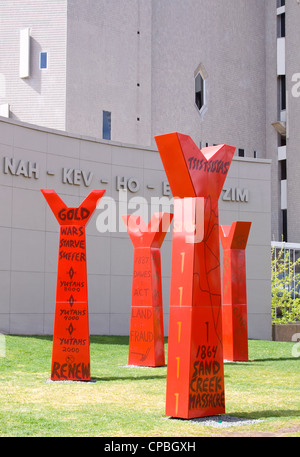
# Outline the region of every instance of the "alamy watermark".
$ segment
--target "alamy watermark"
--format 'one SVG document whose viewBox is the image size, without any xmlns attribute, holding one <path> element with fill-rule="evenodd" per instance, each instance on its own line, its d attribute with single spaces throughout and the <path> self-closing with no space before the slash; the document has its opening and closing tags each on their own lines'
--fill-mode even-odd
<svg viewBox="0 0 300 457">
<path fill-rule="evenodd" d="M 292 341 L 297 343 L 293 345 L 292 350 L 292 356 L 298 358 L 296 357 L 300 357 L 300 333 L 295 333 L 292 337 Z"/>
<path fill-rule="evenodd" d="M 0 333 L 0 358 L 2 358 L 6 357 L 6 346 L 5 335 Z"/>
<path fill-rule="evenodd" d="M 132 197 L 128 201 L 126 188 L 119 191 L 119 197 L 118 202 L 111 197 L 104 197 L 98 201 L 97 208 L 100 212 L 96 219 L 96 227 L 99 233 L 106 233 L 127 232 L 127 227 L 132 232 L 146 232 L 144 231 L 156 232 L 158 228 L 157 223 L 159 211 L 169 214 L 176 213 L 176 219 L 173 225 L 173 233 L 179 233 L 184 232 L 187 243 L 200 243 L 204 237 L 204 198 L 200 197 L 196 198 L 175 199 L 167 197 L 152 197 L 149 204 L 148 200 L 141 196 Z M 162 222 L 162 232 L 170 232 L 170 219 L 165 217 Z M 127 226 L 121 217 L 129 215 Z M 149 225 L 146 223 L 149 219 Z"/>
<path fill-rule="evenodd" d="M 296 73 L 292 75 L 292 82 L 296 83 L 292 86 L 292 88 L 291 93 L 292 91 L 292 96 L 295 98 L 299 98 L 300 96 L 300 73 Z"/>
</svg>

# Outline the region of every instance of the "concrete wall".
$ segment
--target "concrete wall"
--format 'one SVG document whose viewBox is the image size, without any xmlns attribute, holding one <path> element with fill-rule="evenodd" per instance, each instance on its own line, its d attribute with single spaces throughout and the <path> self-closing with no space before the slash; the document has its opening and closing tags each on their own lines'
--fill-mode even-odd
<svg viewBox="0 0 300 457">
<path fill-rule="evenodd" d="M 278 166 L 278 134 L 272 124 L 278 120 L 278 103 L 277 62 L 277 16 L 276 1 L 272 0 L 265 0 L 265 13 L 266 35 L 266 157 L 272 160 L 271 198 L 272 205 L 271 224 L 272 229 L 271 236 L 271 240 L 282 240 L 282 235 L 281 205 L 280 178 L 280 172 Z"/>
<path fill-rule="evenodd" d="M 0 118 L 0 244 L 1 248 L 0 265 L 0 331 L 15 334 L 51 334 L 53 330 L 59 233 L 58 224 L 41 193 L 40 188 L 50 188 L 55 190 L 68 206 L 78 206 L 86 195 L 94 188 L 104 188 L 111 205 L 115 203 L 117 216 L 124 214 L 131 204 L 130 212 L 135 212 L 140 206 L 150 214 L 153 197 L 162 197 L 166 178 L 158 152 L 151 149 L 81 137 L 10 121 Z M 252 224 L 247 253 L 249 338 L 271 339 L 270 280 L 270 162 L 265 160 L 243 159 L 235 158 L 226 181 L 226 189 L 237 188 L 248 191 L 249 202 L 233 201 L 231 190 L 223 191 L 220 203 L 220 224 L 230 224 L 235 220 L 251 220 Z M 87 256 L 90 326 L 90 334 L 129 334 L 133 248 L 124 226 L 116 219 L 116 231 L 100 231 L 107 206 L 96 210 L 87 228 Z M 162 277 L 165 332 L 167 336 L 172 238 L 171 231 L 166 237 L 162 249 Z M 117 177 L 136 180 L 131 182 L 131 191 L 138 182 L 140 186 L 138 192 L 127 192 L 127 205 L 123 201 L 124 192 L 117 189 Z M 70 169 L 82 170 L 80 185 L 63 182 L 64 177 L 73 178 Z M 91 182 L 87 186 L 84 182 L 84 177 Z"/>
<path fill-rule="evenodd" d="M 212 144 L 228 143 L 244 149 L 247 156 L 253 157 L 255 150 L 259 157 L 265 157 L 265 27 L 264 2 L 257 0 L 246 1 L 240 0 L 230 0 L 225 2 L 220 0 L 156 0 L 153 2 L 152 35 L 152 136 L 170 131 L 183 131 L 192 137 L 198 146 L 200 142 Z M 201 117 L 194 101 L 194 73 L 200 64 L 204 65 L 207 75 L 207 108 Z"/>
<path fill-rule="evenodd" d="M 102 135 L 102 110 L 112 111 L 112 140 L 155 147 L 154 136 L 172 131 L 183 131 L 194 138 L 195 143 L 232 143 L 245 150 L 245 155 L 253 157 L 255 150 L 259 157 L 265 157 L 265 26 L 264 3 L 260 0 L 231 0 L 226 2 L 218 0 L 128 0 L 125 7 L 123 0 L 102 1 L 80 0 L 68 0 L 67 88 L 66 129 L 70 132 L 98 137 Z M 203 64 L 207 72 L 206 88 L 207 96 L 207 108 L 202 116 L 195 105 L 195 89 L 194 74 L 199 64 Z"/>
<path fill-rule="evenodd" d="M 299 127 L 300 111 L 300 56 L 299 33 L 295 33 L 300 20 L 300 3 L 286 1 L 286 65 L 287 97 L 287 185 L 288 237 L 288 242 L 299 242 L 300 226 L 300 217 L 299 186 L 300 164 L 299 158 L 300 150 L 300 131 Z"/>
<path fill-rule="evenodd" d="M 66 73 L 67 0 L 53 0 L 49 1 L 33 0 L 26 2 L 22 0 L 8 1 L 0 0 L 0 40 L 1 44 L 0 59 L 0 104 L 10 104 L 10 118 L 53 128 L 65 130 L 65 123 Z M 29 76 L 25 78 L 20 78 L 19 71 L 20 47 L 20 29 L 30 28 L 30 67 Z M 48 52 L 48 69 L 40 70 L 39 65 L 39 54 L 43 51 Z"/>
<path fill-rule="evenodd" d="M 152 53 L 151 36 L 152 0 L 96 0 L 68 0 L 68 20 L 67 33 L 68 37 L 67 60 L 66 131 L 101 138 L 102 134 L 102 110 L 111 112 L 112 125 L 111 134 L 111 140 L 142 145 L 151 145 L 151 59 Z"/>
</svg>

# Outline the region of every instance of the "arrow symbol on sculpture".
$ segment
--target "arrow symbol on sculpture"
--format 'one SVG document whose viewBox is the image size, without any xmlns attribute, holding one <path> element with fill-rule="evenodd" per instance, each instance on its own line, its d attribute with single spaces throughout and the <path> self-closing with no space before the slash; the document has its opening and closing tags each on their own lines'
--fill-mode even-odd
<svg viewBox="0 0 300 457">
<path fill-rule="evenodd" d="M 72 266 L 69 271 L 67 273 L 69 276 L 71 280 L 72 280 L 72 279 L 74 275 L 75 274 L 77 273 L 73 270 Z"/>
<path fill-rule="evenodd" d="M 69 326 L 66 330 L 69 332 L 70 336 L 71 336 L 74 330 L 75 331 L 76 330 L 73 326 L 71 322 Z"/>
<path fill-rule="evenodd" d="M 72 294 L 68 300 L 67 300 L 69 303 L 71 307 L 72 307 L 75 301 L 76 301 L 73 296 Z"/>
<path fill-rule="evenodd" d="M 70 355 L 66 357 L 66 362 L 69 363 L 73 363 L 75 359 L 74 358 L 72 355 Z"/>
<path fill-rule="evenodd" d="M 149 347 L 148 347 L 145 353 L 132 352 L 132 354 L 140 355 L 141 356 L 140 361 L 145 361 L 149 354 L 151 348 Z"/>
</svg>

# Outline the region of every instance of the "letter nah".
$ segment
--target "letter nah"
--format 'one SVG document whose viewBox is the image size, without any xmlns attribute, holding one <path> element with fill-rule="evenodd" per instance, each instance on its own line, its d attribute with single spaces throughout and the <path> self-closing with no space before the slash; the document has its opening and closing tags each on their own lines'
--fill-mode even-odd
<svg viewBox="0 0 300 457">
<path fill-rule="evenodd" d="M 249 190 L 247 189 L 242 189 L 236 188 L 232 187 L 234 188 L 223 188 L 223 201 L 242 202 L 248 202 L 249 200 Z"/>
<path fill-rule="evenodd" d="M 39 166 L 35 163 L 28 161 L 21 160 L 17 161 L 14 157 L 10 159 L 6 157 L 4 159 L 4 173 L 6 174 L 10 173 L 10 174 L 18 176 L 22 175 L 25 177 L 38 179 L 39 177 Z"/>
</svg>

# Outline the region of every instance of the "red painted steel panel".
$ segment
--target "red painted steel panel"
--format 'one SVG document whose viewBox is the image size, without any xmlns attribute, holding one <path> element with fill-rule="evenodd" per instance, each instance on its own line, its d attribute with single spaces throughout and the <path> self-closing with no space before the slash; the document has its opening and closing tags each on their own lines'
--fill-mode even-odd
<svg viewBox="0 0 300 457">
<path fill-rule="evenodd" d="M 128 232 L 134 247 L 131 312 L 129 346 L 128 364 L 139 366 L 165 366 L 165 361 L 164 340 L 161 273 L 161 260 L 160 249 L 173 217 L 173 215 L 168 213 L 155 213 L 147 226 L 139 216 L 131 215 L 122 216 Z"/>
<path fill-rule="evenodd" d="M 175 201 L 174 211 L 170 304 L 168 358 L 166 402 L 166 415 L 188 419 L 221 414 L 225 412 L 224 372 L 223 363 L 222 331 L 221 284 L 220 266 L 218 201 L 236 148 L 226 145 L 222 145 L 199 150 L 190 137 L 177 133 L 172 133 L 155 138 Z"/>
<path fill-rule="evenodd" d="M 85 228 L 95 208 L 98 201 L 104 194 L 105 190 L 95 190 L 90 193 L 78 208 L 68 208 L 54 190 L 40 189 L 60 225 L 60 233 L 57 278 L 55 316 L 54 321 L 51 379 L 55 381 L 61 380 L 84 381 L 90 380 L 89 324 L 88 319 L 88 304 L 86 258 L 86 243 Z"/>
<path fill-rule="evenodd" d="M 237 361 L 248 361 L 248 335 L 247 310 L 246 262 L 245 251 L 251 226 L 251 222 L 237 221 L 230 226 L 220 226 L 220 237 L 223 248 L 223 273 L 222 304 L 224 355 L 224 360 Z"/>
</svg>

